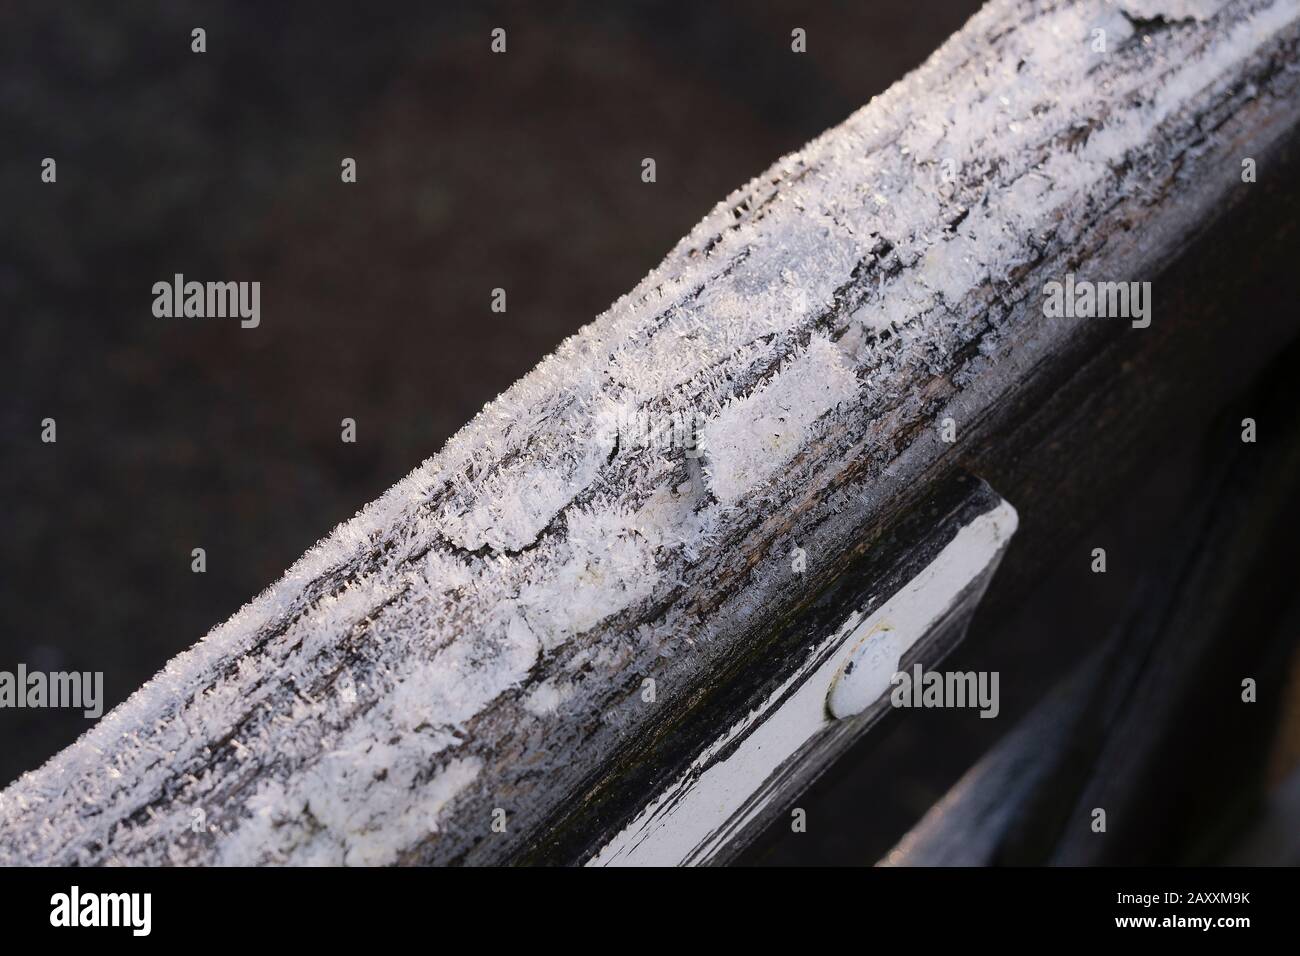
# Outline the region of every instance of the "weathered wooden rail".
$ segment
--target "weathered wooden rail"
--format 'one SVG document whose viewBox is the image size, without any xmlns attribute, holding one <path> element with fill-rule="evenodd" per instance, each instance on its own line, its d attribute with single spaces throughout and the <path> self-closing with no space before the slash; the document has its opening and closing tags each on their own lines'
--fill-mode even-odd
<svg viewBox="0 0 1300 956">
<path fill-rule="evenodd" d="M 1124 377 L 1115 355 L 1145 356 L 1156 344 L 1201 370 L 1215 346 L 1176 339 L 1179 316 L 1162 311 L 1161 275 L 1224 210 L 1251 197 L 1242 162 L 1250 158 L 1264 178 L 1300 122 L 1298 0 L 993 1 L 913 75 L 722 202 L 630 293 L 484 410 L 439 453 L 309 552 L 268 590 L 192 648 L 71 747 L 0 794 L 0 862 L 186 864 L 616 862 L 649 836 L 642 822 L 694 787 L 693 765 L 737 750 L 722 739 L 814 659 L 836 614 L 843 620 L 903 591 L 973 521 L 1000 508 L 990 490 L 951 492 L 960 465 L 1006 461 L 1006 496 L 1049 494 L 1016 477 L 1016 462 L 1052 441 L 1050 423 L 1069 416 L 1049 396 L 1072 381 L 1103 387 Z M 1152 322 L 1044 315 L 1044 284 L 1070 275 L 1093 282 L 1154 282 Z M 780 802 L 767 799 L 760 814 L 729 814 L 695 840 L 664 830 L 654 861 L 719 860 Z M 828 723 L 794 751 L 772 792 L 804 783 L 841 727 Z M 1237 379 L 1295 329 L 1276 320 L 1245 329 Z M 633 419 L 661 432 L 700 417 L 699 444 L 637 440 Z M 954 606 L 979 591 L 973 575 Z"/>
</svg>

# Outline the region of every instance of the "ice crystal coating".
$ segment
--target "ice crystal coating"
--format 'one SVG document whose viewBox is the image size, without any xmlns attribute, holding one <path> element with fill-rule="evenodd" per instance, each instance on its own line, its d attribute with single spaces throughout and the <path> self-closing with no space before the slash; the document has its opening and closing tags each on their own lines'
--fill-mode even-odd
<svg viewBox="0 0 1300 956">
<path fill-rule="evenodd" d="M 953 356 L 975 352 L 989 363 L 1006 357 L 989 308 L 1023 292 L 1007 280 L 1070 241 L 1106 203 L 1143 192 L 1149 144 L 1174 136 L 1198 103 L 1228 96 L 1244 63 L 1297 24 L 1300 0 L 1034 0 L 993 0 L 914 74 L 720 203 L 647 278 L 487 407 L 436 455 L 314 547 L 278 581 L 161 672 L 72 746 L 0 794 L 0 864 L 68 862 L 391 863 L 440 834 L 458 801 L 496 796 L 484 774 L 502 756 L 477 742 L 486 735 L 535 761 L 503 761 L 514 782 L 551 769 L 543 735 L 574 713 L 608 715 L 604 705 L 651 665 L 709 639 L 709 621 L 670 600 L 735 532 L 739 503 L 762 515 L 817 479 L 803 452 L 837 427 L 861 448 L 885 435 L 918 388 L 952 389 Z M 609 423 L 629 414 L 704 416 L 703 459 L 621 445 Z M 1162 20 L 1162 43 L 1143 44 L 1144 20 Z M 1091 48 L 1096 28 L 1108 30 L 1108 53 Z M 635 610 L 659 603 L 659 616 L 638 620 Z"/>
</svg>

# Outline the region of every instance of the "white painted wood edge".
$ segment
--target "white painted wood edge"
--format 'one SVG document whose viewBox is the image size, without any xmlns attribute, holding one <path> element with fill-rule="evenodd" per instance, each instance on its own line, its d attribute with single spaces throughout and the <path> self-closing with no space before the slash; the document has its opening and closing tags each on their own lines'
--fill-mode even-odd
<svg viewBox="0 0 1300 956">
<path fill-rule="evenodd" d="M 706 862 L 762 811 L 772 790 L 764 785 L 809 742 L 836 722 L 828 707 L 828 694 L 850 658 L 856 661 L 851 717 L 885 695 L 904 655 L 940 621 L 967 588 L 996 564 L 1019 523 L 1015 509 L 1005 501 L 964 525 L 933 561 L 874 611 L 861 608 L 853 612 L 835 632 L 811 651 L 803 664 L 755 710 L 727 730 L 705 749 L 682 775 L 655 797 L 640 814 L 590 859 L 586 865 L 688 865 Z"/>
</svg>

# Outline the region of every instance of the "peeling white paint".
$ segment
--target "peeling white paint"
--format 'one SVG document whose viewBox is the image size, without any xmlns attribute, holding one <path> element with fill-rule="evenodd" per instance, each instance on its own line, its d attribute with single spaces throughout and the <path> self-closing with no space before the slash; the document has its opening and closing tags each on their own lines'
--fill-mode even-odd
<svg viewBox="0 0 1300 956">
<path fill-rule="evenodd" d="M 856 713 L 884 695 L 904 653 L 941 619 L 959 595 L 997 560 L 1018 525 L 1016 511 L 1006 501 L 963 526 L 933 561 L 874 612 L 857 612 L 808 656 L 808 662 L 793 674 L 755 710 L 733 726 L 700 754 L 689 768 L 587 863 L 591 865 L 678 865 L 704 862 L 765 808 L 764 785 L 802 747 L 833 722 L 826 698 L 846 662 L 866 643 L 874 653 L 857 655 L 860 669 L 850 698 L 843 701 L 845 714 Z M 717 758 L 726 748 L 735 748 L 724 759 Z"/>
</svg>

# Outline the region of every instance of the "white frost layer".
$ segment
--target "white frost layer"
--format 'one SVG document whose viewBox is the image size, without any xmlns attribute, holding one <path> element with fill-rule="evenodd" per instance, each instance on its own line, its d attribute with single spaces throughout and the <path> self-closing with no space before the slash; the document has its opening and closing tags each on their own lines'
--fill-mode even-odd
<svg viewBox="0 0 1300 956">
<path fill-rule="evenodd" d="M 930 564 L 871 614 L 853 613 L 836 632 L 809 654 L 808 663 L 794 673 L 755 710 L 731 727 L 698 757 L 689 768 L 587 863 L 591 865 L 668 866 L 706 862 L 727 840 L 760 814 L 768 802 L 760 795 L 777 791 L 764 786 L 799 749 L 833 722 L 826 701 L 836 675 L 865 642 L 873 646 L 856 661 L 871 673 L 854 675 L 860 687 L 874 687 L 877 699 L 886 694 L 903 655 L 943 617 L 959 595 L 996 561 L 1018 525 L 1017 513 L 1006 501 L 964 526 Z M 731 752 L 719 762 L 718 755 L 729 748 Z"/>
<path fill-rule="evenodd" d="M 842 350 L 822 336 L 813 336 L 807 349 L 787 364 L 755 394 L 731 402 L 704 427 L 700 444 L 706 456 L 711 487 L 718 501 L 730 505 L 781 470 L 807 442 L 813 424 L 827 412 L 856 398 L 859 386 L 853 370 Z"/>
<path fill-rule="evenodd" d="M 1218 14 L 1231 0 L 1116 0 L 1118 6 L 1127 13 L 1139 19 L 1148 20 L 1163 20 L 1169 22 L 1184 20 L 1207 20 Z"/>
<path fill-rule="evenodd" d="M 983 289 L 1014 295 L 1005 282 L 1098 211 L 1141 192 L 1150 154 L 1197 103 L 1235 89 L 1241 65 L 1297 25 L 1300 0 L 1234 0 L 1214 20 L 1181 22 L 1153 36 L 1155 56 L 1133 35 L 1103 58 L 1091 53 L 1092 28 L 1133 29 L 1105 0 L 1052 3 L 994 0 L 915 73 L 718 205 L 651 275 L 485 409 L 435 456 L 307 553 L 284 577 L 188 651 L 68 749 L 0 794 L 0 863 L 222 861 L 244 863 L 394 862 L 410 847 L 441 832 L 459 804 L 501 798 L 502 761 L 481 740 L 508 726 L 515 739 L 557 731 L 608 713 L 610 691 L 656 653 L 684 652 L 709 637 L 708 623 L 668 598 L 735 531 L 734 494 L 760 514 L 810 484 L 791 445 L 834 423 L 867 440 L 932 372 L 943 373 L 981 325 Z M 710 494 L 684 489 L 682 461 L 652 449 L 618 450 L 607 424 L 631 413 L 711 422 Z M 752 460 L 719 419 L 740 430 L 768 423 L 783 391 L 803 401 L 776 425 L 778 468 Z M 874 280 L 846 318 L 832 308 L 859 268 Z M 617 618 L 660 600 L 669 611 L 630 632 Z M 787 378 L 799 362 L 832 380 L 828 393 Z M 555 768 L 541 742 L 521 745 L 543 771 Z M 844 408 L 831 407 L 850 394 L 846 366 L 862 385 Z M 208 831 L 194 836 L 195 811 L 206 813 Z M 995 362 L 997 339 L 978 343 Z M 556 692 L 522 690 L 550 680 Z"/>
</svg>

